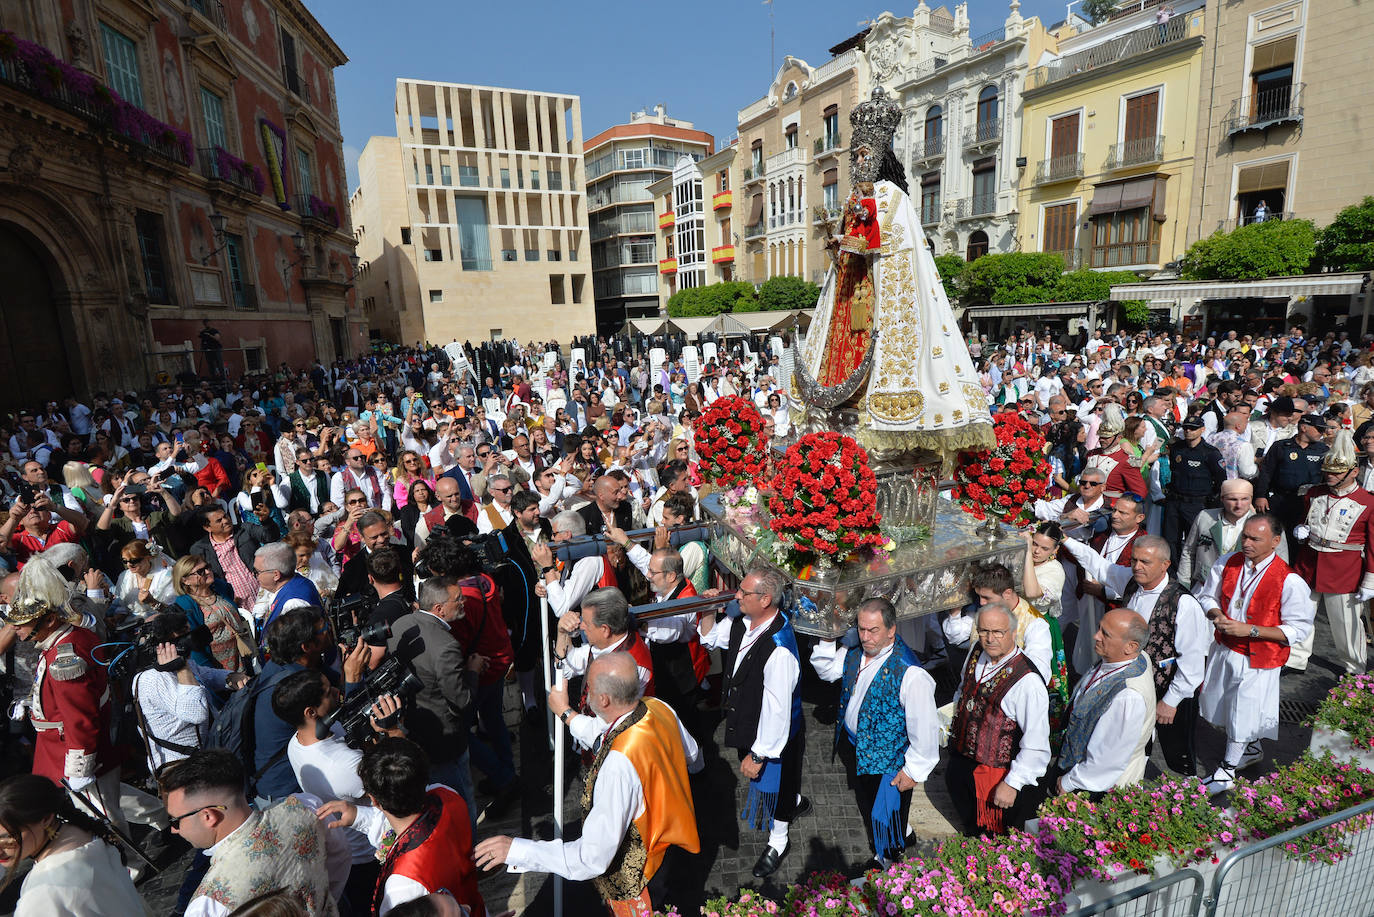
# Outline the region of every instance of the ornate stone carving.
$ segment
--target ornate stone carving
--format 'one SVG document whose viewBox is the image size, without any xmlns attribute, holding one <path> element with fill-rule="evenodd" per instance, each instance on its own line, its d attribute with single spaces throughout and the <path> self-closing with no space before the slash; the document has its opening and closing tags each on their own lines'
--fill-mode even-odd
<svg viewBox="0 0 1374 917">
<path fill-rule="evenodd" d="M 173 123 L 183 123 L 186 119 L 186 102 L 182 87 L 182 78 L 171 50 L 164 50 L 161 69 L 169 114 Z"/>
<path fill-rule="evenodd" d="M 874 79 L 882 82 L 894 73 L 898 60 L 898 40 L 896 35 L 878 43 L 868 50 L 869 61 Z"/>
<path fill-rule="evenodd" d="M 89 42 L 85 29 L 78 21 L 73 20 L 68 24 L 66 35 L 72 64 L 79 69 L 89 71 L 92 65 Z"/>
<path fill-rule="evenodd" d="M 8 170 L 15 179 L 29 181 L 38 175 L 41 165 L 41 160 L 30 143 L 26 142 L 21 142 L 11 150 L 8 159 Z"/>
</svg>

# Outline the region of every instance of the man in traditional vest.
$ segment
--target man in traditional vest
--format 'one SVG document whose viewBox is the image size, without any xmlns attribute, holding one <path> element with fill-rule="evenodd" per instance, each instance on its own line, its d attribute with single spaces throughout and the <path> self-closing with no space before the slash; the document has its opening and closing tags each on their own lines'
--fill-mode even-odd
<svg viewBox="0 0 1374 917">
<path fill-rule="evenodd" d="M 1050 627 L 1042 614 L 1017 594 L 1014 580 L 1009 570 L 1000 563 L 977 568 L 970 579 L 970 588 L 977 598 L 980 607 L 992 603 L 999 603 L 1010 609 L 1014 617 L 1016 643 L 1048 686 L 1057 675 L 1055 655 Z M 959 610 L 951 613 L 942 624 L 947 642 L 954 644 L 975 643 L 975 618 Z"/>
<path fill-rule="evenodd" d="M 1148 621 L 1149 633 L 1143 649 L 1151 660 L 1156 696 L 1156 727 L 1168 767 L 1182 775 L 1196 775 L 1194 740 L 1197 712 L 1196 693 L 1202 681 L 1206 657 L 1212 641 L 1211 628 L 1201 605 L 1185 586 L 1168 576 L 1170 559 L 1168 544 L 1160 536 L 1142 535 L 1135 541 L 1130 568 L 1110 564 L 1100 555 L 1072 539 L 1064 542 L 1078 562 L 1106 587 L 1109 594 Z"/>
<path fill-rule="evenodd" d="M 750 782 L 743 818 L 752 829 L 769 829 L 768 843 L 752 870 L 757 879 L 772 875 L 789 850 L 788 831 L 790 822 L 812 811 L 811 801 L 800 794 L 805 732 L 801 708 L 799 652 L 790 620 L 780 607 L 786 586 L 782 576 L 770 568 L 754 568 L 743 579 L 736 594 L 741 615 L 728 625 L 719 624 L 713 615 L 702 614 L 699 630 L 703 647 L 724 649 L 722 703 L 725 714 L 724 746 L 737 750 L 741 774 Z"/>
<path fill-rule="evenodd" d="M 1295 528 L 1295 537 L 1302 543 L 1294 570 L 1312 586 L 1314 602 L 1326 611 L 1335 647 L 1335 662 L 1350 674 L 1362 674 L 1366 671 L 1368 650 L 1363 615 L 1366 603 L 1374 597 L 1374 510 L 1374 497 L 1355 482 L 1358 461 L 1351 432 L 1340 430 L 1321 464 L 1325 482 L 1307 491 L 1305 521 Z M 1287 667 L 1303 672 L 1311 654 L 1314 633 L 1292 647 Z"/>
<path fill-rule="evenodd" d="M 1042 795 L 1036 788 L 1050 761 L 1048 698 L 1045 684 L 1026 655 L 1015 645 L 1016 622 L 1009 608 L 999 602 L 980 607 L 975 622 L 978 640 L 964 663 L 961 682 L 953 700 L 954 714 L 948 738 L 949 758 L 944 778 L 952 801 L 968 832 L 999 834 L 1012 827 L 1020 827 L 1036 808 Z"/>
<path fill-rule="evenodd" d="M 616 587 L 601 587 L 582 597 L 581 610 L 568 611 L 560 618 L 554 651 L 554 658 L 560 672 L 569 682 L 581 677 L 580 701 L 563 717 L 570 734 L 580 747 L 589 750 L 608 726 L 593 713 L 588 703 L 589 685 L 585 676 L 593 660 L 614 652 L 626 652 L 635 659 L 643 696 L 653 697 L 656 692 L 653 660 L 648 645 L 633 627 L 628 601 Z M 572 640 L 580 632 L 585 640 L 574 647 Z"/>
<path fill-rule="evenodd" d="M 1142 651 L 1150 631 L 1145 618 L 1131 610 L 1118 608 L 1105 613 L 1093 638 L 1099 661 L 1079 682 L 1072 697 L 1069 721 L 1056 769 L 1055 791 L 1061 793 L 1080 791 L 1097 794 L 1139 782 L 1144 775 L 1147 758 L 1146 749 L 1156 722 L 1156 698 L 1151 658 Z"/>
<path fill-rule="evenodd" d="M 515 486 L 509 476 L 502 474 L 490 476 L 488 480 L 488 492 L 491 497 L 491 502 L 482 507 L 477 516 L 478 533 L 484 534 L 505 529 L 513 520 L 513 513 L 510 507 Z"/>
<path fill-rule="evenodd" d="M 710 670 L 710 658 L 697 636 L 698 614 L 690 612 L 649 621 L 642 630 L 654 657 L 659 695 L 678 712 L 689 732 L 700 735 L 696 706 L 700 698 L 700 685 Z M 607 539 L 625 549 L 628 558 L 645 577 L 653 593 L 653 602 L 660 603 L 698 596 L 694 586 L 685 577 L 682 556 L 670 546 L 655 549 L 652 553 L 632 541 L 622 530 L 612 527 L 607 530 Z"/>
<path fill-rule="evenodd" d="M 1123 494 L 1115 499 L 1109 530 L 1093 536 L 1088 543 L 1091 548 L 1109 561 L 1125 568 L 1130 568 L 1133 542 L 1145 532 L 1144 524 L 1146 515 L 1144 498 L 1137 494 Z M 1079 616 L 1078 629 L 1071 658 L 1074 671 L 1081 674 L 1096 665 L 1094 641 L 1097 625 L 1106 609 L 1104 586 L 1085 573 L 1080 578 Z"/>
<path fill-rule="evenodd" d="M 486 908 L 477 884 L 477 873 L 473 858 L 473 833 L 466 801 L 449 786 L 428 782 L 429 762 L 421 747 L 404 738 L 392 737 L 382 739 L 364 753 L 356 771 L 371 805 L 356 805 L 346 800 L 329 801 L 319 808 L 320 817 L 341 816 L 329 826 L 350 827 L 367 837 L 380 850 L 388 833 L 394 837 L 381 857 L 379 876 L 372 893 L 370 914 L 384 914 L 402 904 L 444 889 L 474 917 L 486 917 Z"/>
<path fill-rule="evenodd" d="M 331 480 L 331 465 L 327 457 L 316 458 L 308 449 L 300 449 L 297 454 L 297 467 L 288 477 L 290 489 L 290 509 L 305 509 L 314 516 L 321 515 L 323 506 L 330 500 Z"/>
<path fill-rule="evenodd" d="M 311 606 L 323 607 L 324 603 L 314 583 L 297 571 L 294 549 L 284 542 L 273 542 L 256 549 L 253 560 L 253 569 L 261 592 L 253 611 L 261 614 L 260 621 L 261 645 L 265 645 L 266 628 L 284 612 L 295 608 Z"/>
<path fill-rule="evenodd" d="M 1085 468 L 1079 476 L 1079 493 L 1052 500 L 1035 500 L 1034 511 L 1037 519 L 1059 522 L 1067 536 L 1085 540 L 1095 534 L 1108 528 L 1111 506 L 1104 496 L 1106 474 L 1101 468 Z"/>
<path fill-rule="evenodd" d="M 1310 586 L 1276 554 L 1282 529 L 1280 521 L 1270 513 L 1260 513 L 1247 520 L 1242 531 L 1239 550 L 1227 555 L 1214 564 L 1199 597 L 1214 628 L 1216 642 L 1209 654 L 1199 708 L 1202 718 L 1225 730 L 1227 740 L 1221 765 L 1204 783 L 1213 794 L 1233 788 L 1237 770 L 1262 760 L 1261 738 L 1277 739 L 1281 668 L 1289 657 L 1290 647 L 1304 640 L 1312 629 L 1315 612 Z"/>
<path fill-rule="evenodd" d="M 531 549 L 531 556 L 541 580 L 536 587 L 536 594 L 549 597 L 549 610 L 559 618 L 572 611 L 576 611 L 586 595 L 595 589 L 620 586 L 610 559 L 600 554 L 589 554 L 579 558 L 567 568 L 555 556 L 551 544 L 544 544 Z M 566 510 L 561 512 L 550 521 L 552 546 L 585 535 L 585 520 L 578 512 Z"/>
<path fill-rule="evenodd" d="M 580 840 L 537 841 L 496 835 L 477 845 L 475 863 L 485 870 L 505 864 L 511 872 L 552 872 L 574 881 L 592 880 L 611 914 L 621 917 L 647 917 L 667 899 L 681 907 L 687 903 L 667 885 L 685 871 L 673 868 L 672 858 L 700 850 L 688 774 L 701 770 L 700 750 L 667 705 L 653 698 L 642 698 L 636 660 L 628 653 L 612 652 L 593 660 L 588 670 L 589 705 L 606 726 L 588 771 L 582 799 L 584 818 Z M 555 689 L 549 693 L 549 709 L 561 717 L 570 709 L 566 689 Z"/>
<path fill-rule="evenodd" d="M 437 504 L 426 511 L 417 522 L 415 528 L 415 543 L 417 548 L 423 548 L 432 532 L 445 525 L 461 536 L 465 533 L 477 534 L 476 521 L 479 510 L 479 505 L 462 497 L 458 482 L 449 477 L 442 477 L 435 483 L 435 493 Z"/>
<path fill-rule="evenodd" d="M 346 454 L 345 467 L 332 476 L 330 498 L 339 507 L 345 506 L 344 495 L 348 490 L 356 488 L 362 491 L 367 499 L 369 506 L 375 509 L 391 510 L 393 497 L 391 488 L 385 484 L 376 469 L 367 464 L 364 454 L 356 448 L 349 447 Z"/>
<path fill-rule="evenodd" d="M 835 747 L 843 762 L 861 813 L 868 828 L 876 865 L 883 867 L 900 857 L 904 849 L 909 805 L 914 785 L 925 781 L 939 759 L 939 735 L 934 682 L 896 632 L 896 609 L 886 598 L 871 598 L 859 607 L 856 618 L 859 646 L 846 648 L 831 640 L 818 641 L 810 660 L 821 679 L 841 682 L 840 711 L 836 724 Z"/>
<path fill-rule="evenodd" d="M 1253 485 L 1245 479 L 1229 479 L 1220 488 L 1220 507 L 1216 509 L 1205 509 L 1198 515 L 1185 540 L 1177 574 L 1179 581 L 1196 592 L 1200 590 L 1212 566 L 1220 557 L 1239 549 L 1239 535 L 1245 522 L 1254 515 L 1253 500 Z M 1281 540 L 1277 553 L 1282 558 L 1288 560 L 1287 537 Z"/>
<path fill-rule="evenodd" d="M 194 847 L 209 852 L 209 868 L 194 891 L 187 913 L 224 917 L 254 897 L 283 888 L 313 917 L 335 917 L 338 912 L 331 890 L 326 850 L 325 823 L 296 795 L 257 811 L 244 796 L 245 774 L 243 764 L 232 754 L 219 748 L 197 751 L 160 778 L 173 830 Z"/>
</svg>

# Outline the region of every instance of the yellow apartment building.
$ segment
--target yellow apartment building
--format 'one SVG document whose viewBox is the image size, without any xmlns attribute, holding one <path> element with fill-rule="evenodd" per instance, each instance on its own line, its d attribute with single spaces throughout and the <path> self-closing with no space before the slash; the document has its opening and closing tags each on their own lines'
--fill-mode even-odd
<svg viewBox="0 0 1374 917">
<path fill-rule="evenodd" d="M 1368 117 L 1360 100 L 1374 78 L 1374 18 L 1369 3 L 1359 0 L 1230 0 L 1208 11 L 1207 41 L 1200 66 L 1206 75 L 1196 129 L 1202 155 L 1188 236 L 1189 242 L 1254 219 L 1261 202 L 1269 219 L 1292 215 L 1326 225 L 1339 210 L 1374 192 L 1374 161 L 1369 154 Z"/>
<path fill-rule="evenodd" d="M 397 137 L 371 137 L 359 158 L 360 186 L 349 201 L 361 261 L 357 292 L 382 336 L 401 343 L 514 339 L 563 342 L 594 331 L 595 316 L 591 286 L 580 99 L 573 95 L 418 80 L 398 79 L 395 106 Z"/>
<path fill-rule="evenodd" d="M 1206 12 L 1200 0 L 1178 0 L 1168 21 L 1159 24 L 1152 4 L 1060 40 L 1057 54 L 1048 54 L 1028 73 L 1022 97 L 1021 179 L 1019 189 L 1018 243 L 1021 251 L 1061 253 L 1069 269 L 1080 267 L 1155 272 L 1184 254 L 1197 181 L 1197 122 L 1205 88 L 1203 50 Z"/>
</svg>

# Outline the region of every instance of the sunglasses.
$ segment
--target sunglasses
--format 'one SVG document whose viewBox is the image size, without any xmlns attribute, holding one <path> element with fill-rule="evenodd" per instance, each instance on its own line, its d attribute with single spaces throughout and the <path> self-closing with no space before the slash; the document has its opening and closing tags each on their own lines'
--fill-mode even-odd
<svg viewBox="0 0 1374 917">
<path fill-rule="evenodd" d="M 149 558 L 133 558 L 131 559 L 127 558 L 123 560 L 123 565 L 127 568 L 131 568 L 136 566 Z"/>
<path fill-rule="evenodd" d="M 508 486 L 504 488 L 489 488 L 490 491 L 494 493 L 506 493 L 512 490 L 512 486 Z"/>
<path fill-rule="evenodd" d="M 227 811 L 227 806 L 223 804 L 213 804 L 200 807 L 192 811 L 179 816 L 169 816 L 168 820 L 171 828 L 175 830 L 179 828 L 180 824 L 183 820 L 191 817 L 203 811 L 212 810 Z"/>
<path fill-rule="evenodd" d="M 201 567 L 187 572 L 186 576 L 197 576 L 208 575 L 212 571 L 207 567 Z"/>
</svg>

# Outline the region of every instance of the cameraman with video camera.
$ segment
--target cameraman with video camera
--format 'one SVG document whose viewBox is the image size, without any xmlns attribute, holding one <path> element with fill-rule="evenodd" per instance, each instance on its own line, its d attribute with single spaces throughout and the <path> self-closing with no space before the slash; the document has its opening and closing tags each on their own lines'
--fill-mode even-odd
<svg viewBox="0 0 1374 917">
<path fill-rule="evenodd" d="M 432 576 L 421 585 L 418 610 L 396 620 L 388 644 L 388 653 L 411 666 L 423 685 L 407 718 L 410 736 L 426 753 L 432 763 L 430 780 L 452 787 L 464 798 L 474 827 L 477 813 L 469 764 L 468 734 L 480 675 L 489 662 L 484 656 L 466 651 L 452 631 L 453 625 L 465 615 L 462 587 L 453 576 Z"/>
<path fill-rule="evenodd" d="M 176 610 L 161 613 L 143 623 L 140 635 L 146 646 L 155 647 L 155 658 L 134 675 L 132 689 L 139 730 L 144 739 L 150 774 L 156 775 L 163 765 L 184 759 L 202 746 L 202 729 L 211 722 L 211 705 L 209 692 L 197 680 L 188 660 L 192 647 L 191 626 L 184 612 Z"/>
</svg>

